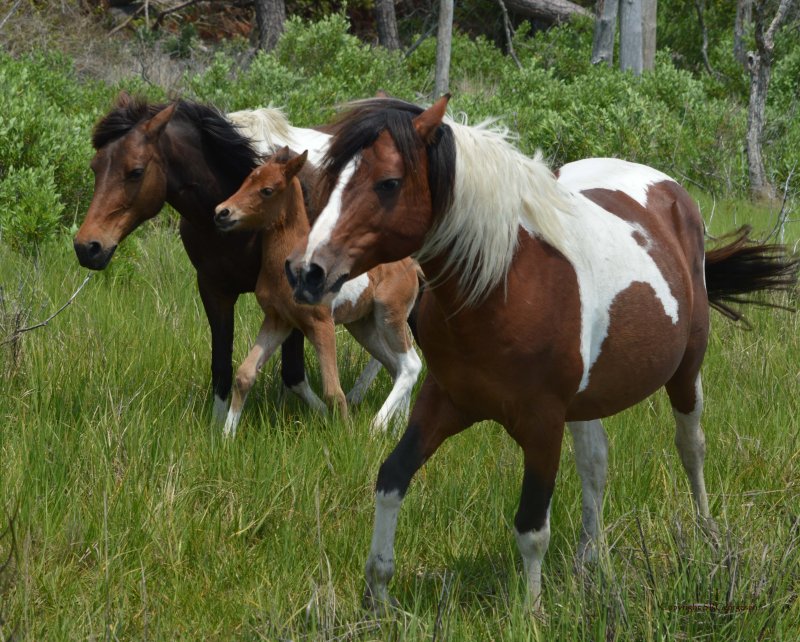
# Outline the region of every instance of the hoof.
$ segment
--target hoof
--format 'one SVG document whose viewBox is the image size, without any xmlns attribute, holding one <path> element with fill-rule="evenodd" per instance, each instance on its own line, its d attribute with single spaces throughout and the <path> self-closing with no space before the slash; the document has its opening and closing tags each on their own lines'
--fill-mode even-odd
<svg viewBox="0 0 800 642">
<path fill-rule="evenodd" d="M 395 598 L 387 594 L 378 599 L 368 587 L 363 594 L 362 604 L 363 608 L 379 618 L 384 618 L 400 608 L 399 603 Z"/>
</svg>

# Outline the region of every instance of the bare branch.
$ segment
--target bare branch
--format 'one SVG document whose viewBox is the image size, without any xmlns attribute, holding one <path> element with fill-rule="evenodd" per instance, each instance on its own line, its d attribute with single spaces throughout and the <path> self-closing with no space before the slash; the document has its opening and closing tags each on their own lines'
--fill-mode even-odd
<svg viewBox="0 0 800 642">
<path fill-rule="evenodd" d="M 1 31 L 5 24 L 13 14 L 21 3 L 22 0 L 17 0 L 10 10 L 0 23 L 0 29 Z"/>
<path fill-rule="evenodd" d="M 12 335 L 0 343 L 1 346 L 15 341 L 21 334 L 46 326 L 60 313 L 71 304 L 92 276 L 91 272 L 86 277 L 82 283 L 67 301 L 55 312 L 46 319 L 33 325 L 17 329 Z"/>
<path fill-rule="evenodd" d="M 497 0 L 502 12 L 504 27 L 508 49 L 509 54 L 519 69 L 523 68 L 516 54 L 513 46 L 512 27 L 505 4 L 502 0 Z"/>
</svg>

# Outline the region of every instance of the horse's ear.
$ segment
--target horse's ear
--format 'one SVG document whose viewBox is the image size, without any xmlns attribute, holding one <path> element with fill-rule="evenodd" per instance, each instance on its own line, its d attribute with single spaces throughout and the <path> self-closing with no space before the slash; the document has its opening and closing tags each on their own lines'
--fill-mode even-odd
<svg viewBox="0 0 800 642">
<path fill-rule="evenodd" d="M 145 135 L 151 139 L 159 138 L 158 137 L 174 115 L 177 107 L 177 102 L 173 102 L 173 103 L 161 110 L 145 123 L 144 128 Z"/>
<path fill-rule="evenodd" d="M 301 170 L 307 159 L 308 155 L 308 150 L 305 150 L 303 153 L 287 161 L 284 172 L 286 177 L 287 183 Z"/>
<path fill-rule="evenodd" d="M 275 162 L 281 163 L 285 163 L 291 158 L 292 154 L 291 149 L 287 146 L 283 146 L 285 147 L 279 149 L 273 154 L 273 158 Z"/>
<path fill-rule="evenodd" d="M 445 115 L 447 104 L 450 98 L 450 93 L 444 95 L 431 106 L 413 120 L 413 126 L 426 145 L 431 143 L 435 134 Z"/>
<path fill-rule="evenodd" d="M 375 95 L 375 98 L 378 98 L 385 99 L 390 97 L 388 93 L 382 89 L 378 89 Z"/>
<path fill-rule="evenodd" d="M 128 107 L 133 101 L 132 97 L 126 90 L 121 90 L 117 95 L 115 103 L 117 108 L 123 109 Z"/>
</svg>

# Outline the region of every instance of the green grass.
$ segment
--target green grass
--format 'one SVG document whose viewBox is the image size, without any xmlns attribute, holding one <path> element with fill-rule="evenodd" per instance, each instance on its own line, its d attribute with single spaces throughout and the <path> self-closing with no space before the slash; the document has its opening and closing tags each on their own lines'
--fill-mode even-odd
<svg viewBox="0 0 800 642">
<path fill-rule="evenodd" d="M 13 524 L 0 538 L 0 562 L 11 556 L 0 577 L 0 640 L 13 639 L 531 640 L 797 639 L 800 634 L 800 317 L 781 311 L 750 311 L 751 332 L 740 329 L 716 314 L 705 369 L 707 458 L 706 477 L 713 511 L 724 537 L 716 551 L 694 525 L 688 485 L 675 451 L 670 410 L 663 393 L 606 422 L 611 448 L 601 563 L 584 578 L 574 575 L 572 563 L 580 526 L 580 490 L 568 436 L 552 510 L 552 539 L 544 569 L 545 620 L 532 619 L 525 610 L 519 558 L 511 530 L 521 479 L 521 452 L 499 426 L 485 423 L 449 440 L 414 480 L 401 514 L 396 545 L 397 572 L 391 588 L 404 610 L 378 623 L 359 609 L 377 470 L 397 437 L 370 438 L 367 426 L 389 388 L 384 372 L 348 426 L 321 418 L 292 398 L 281 395 L 276 360 L 268 364 L 247 404 L 237 439 L 227 442 L 210 422 L 208 334 L 188 260 L 170 230 L 151 227 L 129 240 L 107 273 L 95 275 L 71 306 L 43 327 L 0 349 L 0 528 Z M 0 342 L 16 327 L 43 319 L 60 306 L 84 279 L 66 238 L 45 248 L 37 260 L 23 259 L 0 246 Z M 768 215 L 738 201 L 717 203 L 712 228 L 717 234 L 750 217 L 770 226 Z M 239 303 L 235 362 L 242 359 L 259 324 L 259 311 L 250 296 Z M 341 375 L 348 389 L 367 358 L 342 334 Z M 312 385 L 320 389 L 314 359 L 308 359 Z M 787 237 L 800 238 L 796 225 Z"/>
</svg>

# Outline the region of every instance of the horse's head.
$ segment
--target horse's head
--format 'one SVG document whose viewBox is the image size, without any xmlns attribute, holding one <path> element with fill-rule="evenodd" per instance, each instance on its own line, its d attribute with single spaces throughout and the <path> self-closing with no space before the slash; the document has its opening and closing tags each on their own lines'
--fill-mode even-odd
<svg viewBox="0 0 800 642">
<path fill-rule="evenodd" d="M 337 183 L 326 206 L 312 228 L 305 248 L 296 248 L 287 261 L 286 270 L 297 300 L 308 303 L 318 303 L 326 294 L 337 291 L 347 281 L 382 263 L 392 262 L 408 256 L 420 249 L 438 214 L 445 210 L 452 196 L 455 159 L 455 149 L 449 127 L 442 124 L 448 99 L 446 95 L 427 110 L 393 99 L 375 99 L 360 102 L 339 122 L 326 159 L 325 168 L 331 182 Z"/>
<path fill-rule="evenodd" d="M 157 214 L 166 200 L 167 188 L 167 175 L 161 159 L 159 138 L 175 112 L 176 104 L 172 104 L 151 115 L 145 111 L 146 105 L 133 103 L 129 97 L 122 95 L 116 108 L 97 125 L 94 136 L 96 152 L 90 164 L 95 176 L 94 194 L 85 218 L 74 239 L 74 247 L 80 263 L 84 267 L 99 270 L 107 265 L 119 243 L 143 222 Z M 144 117 L 132 126 L 124 122 L 133 109 L 143 113 Z"/>
<path fill-rule="evenodd" d="M 288 147 L 284 147 L 251 172 L 236 193 L 216 207 L 214 221 L 220 230 L 227 231 L 238 229 L 260 229 L 278 222 L 284 214 L 284 195 L 292 181 L 304 165 L 308 155 L 307 150 L 299 155 L 293 154 Z"/>
</svg>

